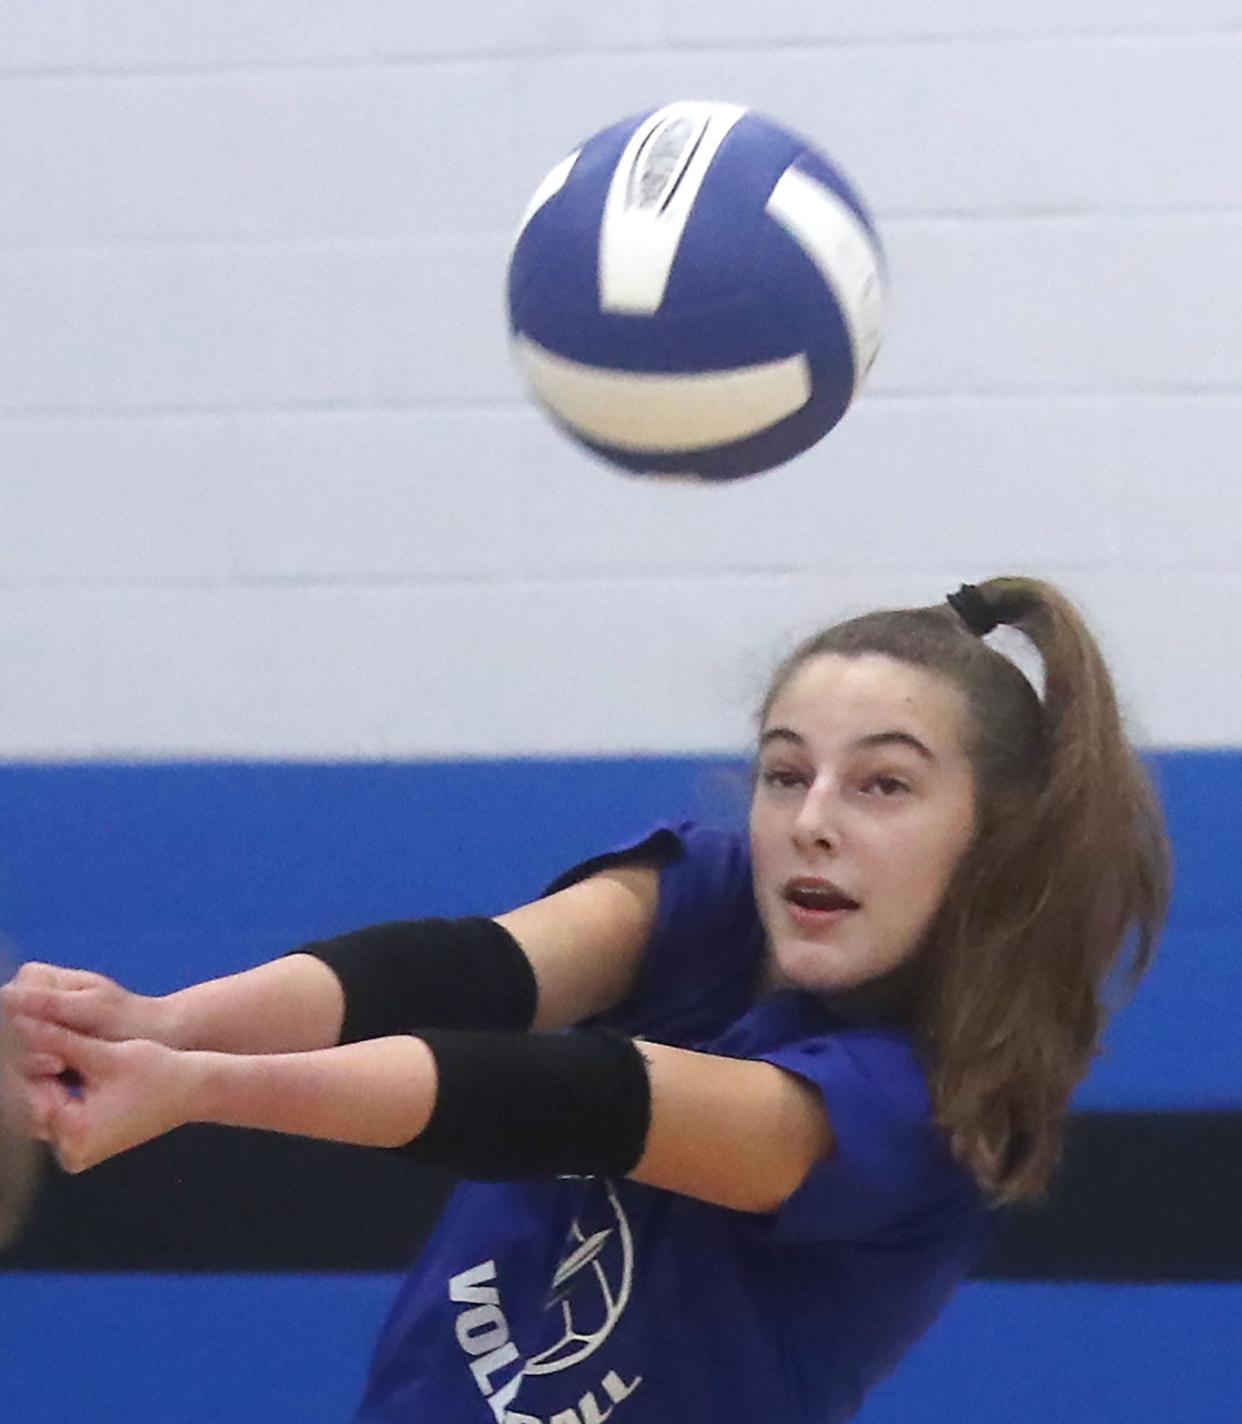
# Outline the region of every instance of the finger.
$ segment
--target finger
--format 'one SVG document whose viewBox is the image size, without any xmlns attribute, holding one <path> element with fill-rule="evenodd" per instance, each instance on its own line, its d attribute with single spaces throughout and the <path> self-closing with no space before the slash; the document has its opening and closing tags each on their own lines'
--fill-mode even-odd
<svg viewBox="0 0 1242 1424">
<path fill-rule="evenodd" d="M 60 1055 L 41 1050 L 33 1050 L 22 1035 L 18 1023 L 25 1023 L 25 1018 L 17 1021 L 6 1021 L 3 1026 L 0 1056 L 7 1068 L 17 1075 L 23 1077 L 53 1076 L 63 1071 L 66 1065 Z"/>
<path fill-rule="evenodd" d="M 0 999 L 7 1015 L 49 1021 L 71 1028 L 88 1031 L 94 1027 L 98 1017 L 97 1008 L 91 997 L 78 991 L 52 987 L 24 986 L 13 983 L 0 990 Z"/>
<path fill-rule="evenodd" d="M 29 961 L 20 966 L 12 982 L 24 987 L 48 987 L 70 990 L 94 987 L 100 982 L 101 977 L 94 972 L 57 966 L 37 961 Z"/>
<path fill-rule="evenodd" d="M 107 1055 L 112 1045 L 75 1032 L 59 1024 L 24 1016 L 15 1016 L 12 1021 L 13 1028 L 25 1052 L 45 1054 L 60 1058 L 66 1068 L 77 1069 L 86 1074 L 97 1071 L 107 1063 Z"/>
<path fill-rule="evenodd" d="M 11 1065 L 15 1073 L 24 1078 L 31 1079 L 45 1077 L 55 1077 L 66 1071 L 68 1065 L 61 1056 L 44 1052 L 24 1052 L 20 1051 L 11 1058 Z"/>
<path fill-rule="evenodd" d="M 55 977 L 59 971 L 55 966 L 37 961 L 27 961 L 19 966 L 13 976 L 13 982 L 20 982 L 30 984 L 47 984 L 55 982 Z"/>
<path fill-rule="evenodd" d="M 51 1142 L 58 1162 L 65 1172 L 78 1175 L 102 1159 L 91 1149 L 89 1127 L 85 1112 L 81 1104 L 72 1100 L 63 1100 L 52 1107 L 48 1120 Z"/>
<path fill-rule="evenodd" d="M 37 1140 L 50 1141 L 52 1135 L 50 1120 L 63 1092 L 53 1077 L 20 1081 L 10 1096 L 12 1109 L 26 1135 Z"/>
</svg>

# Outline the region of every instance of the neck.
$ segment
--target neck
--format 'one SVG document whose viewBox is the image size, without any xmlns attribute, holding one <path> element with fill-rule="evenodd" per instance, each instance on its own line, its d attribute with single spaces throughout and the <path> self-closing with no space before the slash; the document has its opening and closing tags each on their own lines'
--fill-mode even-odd
<svg viewBox="0 0 1242 1424">
<path fill-rule="evenodd" d="M 761 994 L 790 989 L 814 994 L 837 1016 L 851 1023 L 909 1025 L 913 1023 L 915 1006 L 921 990 L 921 963 L 917 957 L 876 978 L 842 990 L 820 991 L 805 989 L 783 977 L 769 956 L 764 963 L 760 986 Z"/>
</svg>

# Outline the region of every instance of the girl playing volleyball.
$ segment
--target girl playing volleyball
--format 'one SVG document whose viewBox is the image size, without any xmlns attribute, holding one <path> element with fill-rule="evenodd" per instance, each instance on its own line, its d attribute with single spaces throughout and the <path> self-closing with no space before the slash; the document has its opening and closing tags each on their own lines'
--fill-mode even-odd
<svg viewBox="0 0 1242 1424">
<path fill-rule="evenodd" d="M 541 899 L 496 918 L 380 925 L 157 1000 L 134 995 L 98 975 L 28 964 L 2 994 L 23 1048 L 18 1063 L 31 1122 L 73 1172 L 190 1120 L 240 1125 L 401 1149 L 465 1177 L 399 1296 L 381 1335 L 359 1419 L 564 1424 L 844 1421 L 935 1317 L 986 1241 L 993 1204 L 1038 1196 L 1058 1163 L 1066 1104 L 1097 1049 L 1115 970 L 1137 980 L 1149 962 L 1168 896 L 1168 860 L 1159 810 L 1120 720 L 1110 679 L 1091 634 L 1058 590 L 1030 579 L 995 579 L 930 608 L 870 613 L 810 638 L 778 669 L 762 708 L 748 838 L 689 824 L 670 825 L 566 872 Z M 985 636 L 1002 622 L 1024 631 L 1044 658 L 1044 696 Z"/>
</svg>

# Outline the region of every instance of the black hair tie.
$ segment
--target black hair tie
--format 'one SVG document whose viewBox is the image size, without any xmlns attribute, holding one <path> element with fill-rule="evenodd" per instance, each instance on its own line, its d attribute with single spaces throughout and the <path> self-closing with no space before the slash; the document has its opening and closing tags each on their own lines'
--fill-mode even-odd
<svg viewBox="0 0 1242 1424">
<path fill-rule="evenodd" d="M 970 631 L 977 636 L 982 637 L 994 630 L 1003 620 L 976 585 L 963 584 L 957 591 L 948 595 L 946 601 Z"/>
</svg>

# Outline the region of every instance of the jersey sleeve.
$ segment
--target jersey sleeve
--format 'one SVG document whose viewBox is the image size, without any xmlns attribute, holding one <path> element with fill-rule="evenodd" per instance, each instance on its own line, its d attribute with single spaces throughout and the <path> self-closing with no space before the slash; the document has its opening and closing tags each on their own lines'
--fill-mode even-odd
<svg viewBox="0 0 1242 1424">
<path fill-rule="evenodd" d="M 678 1046 L 693 1046 L 717 1033 L 750 1002 L 762 954 L 762 934 L 754 904 L 748 848 L 743 835 L 683 821 L 656 827 L 645 835 L 570 868 L 547 887 L 549 894 L 617 864 L 654 864 L 660 871 L 658 911 L 634 987 L 626 999 L 595 1022 Z"/>
<path fill-rule="evenodd" d="M 850 1029 L 793 1043 L 757 1056 L 803 1079 L 821 1095 L 832 1132 L 833 1149 L 775 1214 L 774 1228 L 778 1238 L 825 1241 L 908 1241 L 942 1226 L 946 1215 L 979 1204 L 978 1191 L 968 1173 L 952 1158 L 946 1138 L 934 1124 L 925 1074 L 908 1039 L 896 1031 Z"/>
</svg>

